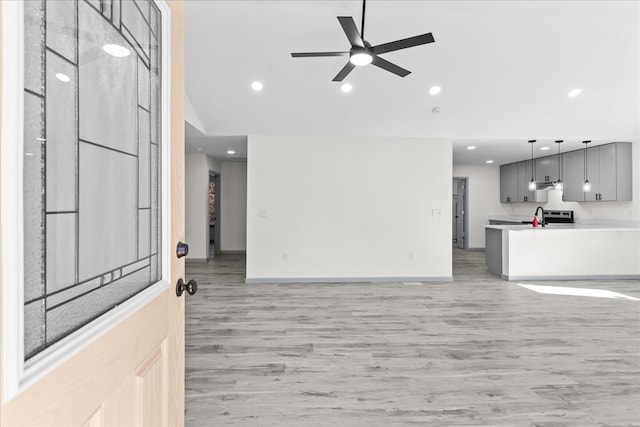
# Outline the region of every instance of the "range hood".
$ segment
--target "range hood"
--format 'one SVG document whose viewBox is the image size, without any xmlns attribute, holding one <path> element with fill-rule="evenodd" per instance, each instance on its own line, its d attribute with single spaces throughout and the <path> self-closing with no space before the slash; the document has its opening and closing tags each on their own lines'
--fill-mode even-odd
<svg viewBox="0 0 640 427">
<path fill-rule="evenodd" d="M 554 181 L 545 181 L 543 182 L 536 182 L 536 190 L 540 190 L 544 191 L 549 190 L 556 190 L 556 182 Z"/>
</svg>

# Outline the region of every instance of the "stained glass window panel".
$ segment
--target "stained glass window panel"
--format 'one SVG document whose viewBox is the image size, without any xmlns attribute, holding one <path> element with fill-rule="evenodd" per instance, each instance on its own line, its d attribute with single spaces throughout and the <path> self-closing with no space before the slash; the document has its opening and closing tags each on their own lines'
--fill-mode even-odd
<svg viewBox="0 0 640 427">
<path fill-rule="evenodd" d="M 161 279 L 161 193 L 160 70 L 159 56 L 160 12 L 154 1 L 92 0 L 29 0 L 24 6 L 24 162 L 23 167 L 24 265 L 24 352 L 26 361 Z M 119 55 L 107 49 L 108 45 L 118 47 Z"/>
</svg>

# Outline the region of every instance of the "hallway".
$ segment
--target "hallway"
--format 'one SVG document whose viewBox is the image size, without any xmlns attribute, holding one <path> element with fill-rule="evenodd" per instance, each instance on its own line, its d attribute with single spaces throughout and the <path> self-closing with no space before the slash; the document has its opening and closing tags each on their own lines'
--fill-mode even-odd
<svg viewBox="0 0 640 427">
<path fill-rule="evenodd" d="M 500 280 L 486 272 L 483 252 L 466 252 L 454 248 L 454 283 L 244 284 L 244 255 L 219 256 L 206 263 L 187 263 L 187 277 L 199 280 L 198 294 L 186 299 L 186 426 L 302 426 L 476 425 L 535 426 L 640 425 L 640 343 L 640 301 L 543 294 Z M 572 282 L 537 282 L 546 286 L 605 289 L 640 299 L 638 281 L 576 281 Z"/>
</svg>

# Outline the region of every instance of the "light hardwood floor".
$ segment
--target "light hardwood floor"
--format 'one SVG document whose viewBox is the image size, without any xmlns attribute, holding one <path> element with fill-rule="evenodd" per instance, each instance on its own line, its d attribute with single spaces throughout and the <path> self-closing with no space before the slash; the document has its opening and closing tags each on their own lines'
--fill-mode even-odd
<svg viewBox="0 0 640 427">
<path fill-rule="evenodd" d="M 186 298 L 186 425 L 191 426 L 380 426 L 408 425 L 431 426 L 640 426 L 640 301 L 542 294 L 499 279 L 486 271 L 483 252 L 465 252 L 454 248 L 454 283 L 244 284 L 244 256 L 220 256 L 207 263 L 187 263 L 187 278 L 199 280 L 198 294 Z M 604 289 L 640 298 L 639 281 L 575 281 L 571 282 L 536 282 L 541 285 Z"/>
</svg>

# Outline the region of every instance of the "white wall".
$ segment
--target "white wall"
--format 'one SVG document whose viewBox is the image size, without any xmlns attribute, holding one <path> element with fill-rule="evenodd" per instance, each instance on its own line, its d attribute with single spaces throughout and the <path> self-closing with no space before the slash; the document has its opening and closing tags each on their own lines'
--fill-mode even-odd
<svg viewBox="0 0 640 427">
<path fill-rule="evenodd" d="M 271 279 L 328 281 L 337 280 L 431 279 L 450 280 L 452 275 L 451 226 L 452 191 L 449 183 L 452 176 L 452 141 L 443 140 L 375 138 L 266 136 L 249 136 L 248 141 L 247 245 L 247 281 L 259 282 Z M 440 210 L 440 216 L 432 216 L 432 210 Z"/>
<path fill-rule="evenodd" d="M 219 174 L 221 170 L 221 162 L 217 159 L 215 159 L 209 156 L 205 156 L 207 157 L 207 165 L 209 172 L 215 172 Z"/>
<path fill-rule="evenodd" d="M 206 132 L 198 114 L 192 104 L 188 96 L 185 96 L 185 121 L 189 123 L 200 132 L 204 135 L 206 135 Z"/>
<path fill-rule="evenodd" d="M 221 162 L 220 190 L 219 194 L 220 198 L 221 252 L 231 252 L 246 251 L 247 185 L 247 163 L 243 162 Z"/>
<path fill-rule="evenodd" d="M 563 202 L 561 199 L 562 192 L 553 190 L 548 192 L 548 202 L 541 205 L 547 210 L 555 209 L 562 210 L 574 210 L 574 214 L 577 222 L 584 223 L 613 224 L 623 224 L 640 226 L 640 143 L 634 142 L 632 145 L 632 164 L 633 186 L 632 201 L 628 202 Z M 526 204 L 519 204 L 505 204 L 504 209 L 507 214 L 514 215 L 528 215 L 533 216 L 535 205 L 530 203 Z"/>
<path fill-rule="evenodd" d="M 185 238 L 190 248 L 188 258 L 193 259 L 206 260 L 209 256 L 210 241 L 209 230 L 209 177 L 211 172 L 217 172 L 220 176 L 220 186 L 217 190 L 220 198 L 220 210 L 218 214 L 221 237 L 221 251 L 246 251 L 246 162 L 222 162 L 204 154 L 186 154 L 185 162 Z"/>
<path fill-rule="evenodd" d="M 209 189 L 209 168 L 207 156 L 203 154 L 187 154 L 185 157 L 185 239 L 187 244 L 189 244 L 189 253 L 187 257 L 193 259 L 207 259 L 209 250 L 208 230 L 209 228 L 208 205 L 209 199 L 208 195 Z"/>
<path fill-rule="evenodd" d="M 468 246 L 470 249 L 485 248 L 485 229 L 481 226 L 489 224 L 489 215 L 508 214 L 500 201 L 500 179 L 499 166 L 488 165 L 484 166 L 453 165 L 453 177 L 460 178 L 468 177 L 468 186 L 467 190 L 468 196 Z"/>
</svg>

